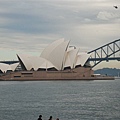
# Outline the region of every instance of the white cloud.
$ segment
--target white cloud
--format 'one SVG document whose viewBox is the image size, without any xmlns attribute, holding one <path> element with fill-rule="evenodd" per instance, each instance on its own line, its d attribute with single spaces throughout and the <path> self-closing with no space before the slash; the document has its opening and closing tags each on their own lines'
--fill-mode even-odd
<svg viewBox="0 0 120 120">
<path fill-rule="evenodd" d="M 112 12 L 102 11 L 103 12 L 99 12 L 97 16 L 98 19 L 105 20 L 109 20 L 113 19 L 120 18 L 120 14 L 117 14 Z"/>
<path fill-rule="evenodd" d="M 111 41 L 120 38 L 120 12 L 118 8 L 118 10 L 114 9 L 113 5 L 120 3 L 118 0 L 115 1 L 111 0 L 74 0 L 66 0 L 68 1 L 62 0 L 39 0 L 41 1 L 35 0 L 12 0 L 12 2 L 7 0 L 0 0 L 0 48 L 7 51 L 8 50 L 11 55 L 8 59 L 12 59 L 13 49 L 15 54 L 19 51 L 39 54 L 44 49 L 46 45 L 57 39 L 62 38 L 70 39 L 72 44 L 81 48 L 81 51 L 86 51 L 93 49 Z M 0 54 L 2 57 L 3 52 L 0 50 Z M 5 59 L 5 55 L 1 58 Z"/>
</svg>

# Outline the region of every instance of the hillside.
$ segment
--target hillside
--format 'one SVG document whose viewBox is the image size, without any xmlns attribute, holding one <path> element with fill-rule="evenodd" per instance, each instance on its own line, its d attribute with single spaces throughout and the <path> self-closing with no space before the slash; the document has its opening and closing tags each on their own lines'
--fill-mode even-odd
<svg viewBox="0 0 120 120">
<path fill-rule="evenodd" d="M 102 68 L 104 69 L 99 69 L 94 71 L 94 74 L 98 74 L 112 76 L 118 76 L 119 75 L 120 77 L 120 69 L 112 68 Z"/>
</svg>

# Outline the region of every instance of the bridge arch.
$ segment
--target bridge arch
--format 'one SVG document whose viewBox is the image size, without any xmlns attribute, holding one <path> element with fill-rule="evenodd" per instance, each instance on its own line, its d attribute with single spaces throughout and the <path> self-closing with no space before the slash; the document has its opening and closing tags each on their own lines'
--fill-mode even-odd
<svg viewBox="0 0 120 120">
<path fill-rule="evenodd" d="M 103 61 L 116 60 L 120 61 L 120 39 L 116 40 L 114 40 L 114 41 L 104 45 L 98 48 L 88 52 L 88 54 L 91 54 L 91 56 L 88 60 L 87 62 L 91 65 L 92 68 L 99 64 L 99 63 Z M 91 63 L 92 61 L 92 65 Z"/>
</svg>

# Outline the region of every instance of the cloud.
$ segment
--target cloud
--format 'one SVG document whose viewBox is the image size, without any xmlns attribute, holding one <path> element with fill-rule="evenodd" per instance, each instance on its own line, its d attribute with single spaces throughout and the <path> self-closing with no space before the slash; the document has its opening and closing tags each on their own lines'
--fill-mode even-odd
<svg viewBox="0 0 120 120">
<path fill-rule="evenodd" d="M 120 18 L 120 14 L 117 14 L 112 12 L 102 11 L 103 12 L 99 12 L 97 16 L 97 18 L 103 20 L 108 20 L 106 21 L 111 20 L 115 20 L 116 18 Z"/>
<path fill-rule="evenodd" d="M 115 4 L 118 5 L 119 1 L 109 0 L 73 0 L 38 0 L 14 0 L 10 1 L 6 0 L 1 0 L 0 3 L 0 49 L 8 51 L 12 54 L 10 51 L 14 51 L 14 53 L 20 52 L 26 52 L 39 55 L 42 50 L 50 43 L 57 39 L 61 38 L 70 39 L 71 41 L 71 45 L 79 46 L 81 51 L 88 51 L 97 47 L 101 45 L 112 41 L 120 37 L 119 33 L 120 29 L 120 9 L 117 10 L 113 7 Z M 13 58 L 9 56 L 11 60 Z"/>
<path fill-rule="evenodd" d="M 58 37 L 55 35 L 45 35 L 47 36 L 43 35 L 40 35 L 26 34 L 21 33 L 9 32 L 9 30 L 7 31 L 8 30 L 4 30 L 3 34 L 1 30 L 0 34 L 1 38 L 0 43 L 1 41 L 0 47 L 1 49 L 5 49 L 4 48 L 8 50 L 11 49 L 18 51 L 30 51 L 34 52 L 33 51 L 37 52 L 37 51 L 41 52 L 41 50 L 43 50 L 50 42 L 50 40 L 54 40 L 52 39 Z M 7 32 L 8 32 L 6 37 L 5 34 L 6 36 L 6 31 Z M 9 40 L 8 38 L 9 36 Z"/>
</svg>

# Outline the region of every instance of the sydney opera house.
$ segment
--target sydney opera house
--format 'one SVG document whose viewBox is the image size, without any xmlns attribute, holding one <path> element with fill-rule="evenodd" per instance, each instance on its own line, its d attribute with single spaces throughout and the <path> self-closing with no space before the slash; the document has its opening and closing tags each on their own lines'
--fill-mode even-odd
<svg viewBox="0 0 120 120">
<path fill-rule="evenodd" d="M 19 62 L 19 63 L 12 64 L 10 65 L 6 65 L 2 63 L 0 63 L 0 71 L 4 73 L 10 70 L 10 71 L 14 71 L 8 74 L 4 75 L 2 79 L 6 80 L 10 79 L 11 80 L 75 80 L 91 78 L 92 74 L 93 76 L 93 71 L 87 61 L 90 56 L 90 54 L 85 53 L 81 53 L 79 49 L 74 46 L 70 46 L 70 41 L 67 41 L 63 39 L 61 39 L 55 41 L 46 47 L 42 52 L 40 56 L 33 56 L 22 54 L 17 54 L 17 55 Z M 15 72 L 18 65 L 18 64 L 21 66 L 22 70 L 20 71 Z"/>
<path fill-rule="evenodd" d="M 56 41 L 51 44 L 45 49 L 43 51 L 39 57 L 23 55 L 24 54 L 19 54 L 17 55 L 23 70 L 28 70 L 28 71 L 32 70 L 37 71 L 43 70 L 47 71 L 52 70 L 61 71 L 67 69 L 72 69 L 77 67 L 78 66 L 84 66 L 87 60 L 90 56 L 89 54 L 85 53 L 79 53 L 79 48 L 73 47 L 68 45 L 70 41 L 66 41 L 63 39 L 61 39 Z"/>
</svg>

